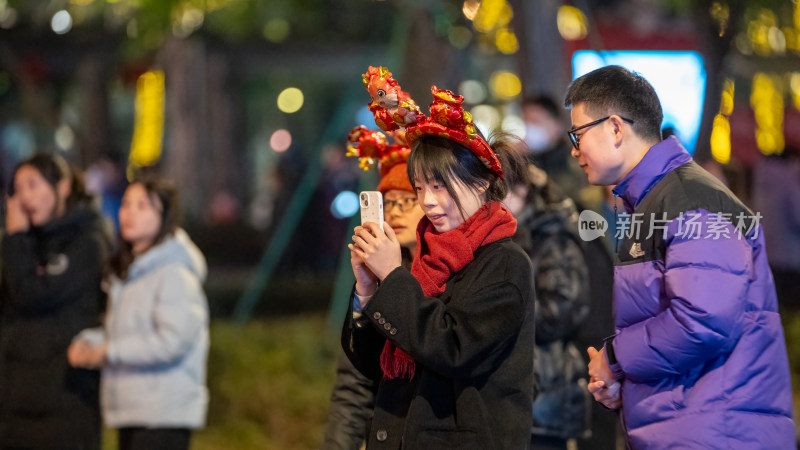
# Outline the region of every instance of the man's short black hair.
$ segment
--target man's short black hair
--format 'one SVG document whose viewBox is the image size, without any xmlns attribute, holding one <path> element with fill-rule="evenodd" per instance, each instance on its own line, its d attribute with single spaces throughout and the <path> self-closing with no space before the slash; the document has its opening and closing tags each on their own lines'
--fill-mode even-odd
<svg viewBox="0 0 800 450">
<path fill-rule="evenodd" d="M 587 113 L 598 118 L 614 114 L 633 120 L 633 131 L 647 141 L 661 141 L 661 126 L 663 114 L 660 102 L 651 84 L 643 77 L 620 66 L 612 65 L 597 69 L 578 78 L 571 83 L 567 91 L 564 102 L 564 107 L 571 107 L 580 103 L 585 103 Z"/>
</svg>

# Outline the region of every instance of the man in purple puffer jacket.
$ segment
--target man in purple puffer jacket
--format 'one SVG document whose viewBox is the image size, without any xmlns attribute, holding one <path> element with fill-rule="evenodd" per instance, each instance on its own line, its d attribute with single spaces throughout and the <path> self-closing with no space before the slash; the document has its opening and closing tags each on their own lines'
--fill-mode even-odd
<svg viewBox="0 0 800 450">
<path fill-rule="evenodd" d="M 626 225 L 615 263 L 614 307 L 616 334 L 608 338 L 600 351 L 590 348 L 589 389 L 597 400 L 612 409 L 621 408 L 628 444 L 632 449 L 796 449 L 788 360 L 771 273 L 767 261 L 758 213 L 750 211 L 732 192 L 697 164 L 674 137 L 661 141 L 662 108 L 653 88 L 645 79 L 618 66 L 608 66 L 589 73 L 571 83 L 564 104 L 571 108 L 573 152 L 593 185 L 616 185 L 614 192 L 625 206 L 616 223 Z"/>
</svg>

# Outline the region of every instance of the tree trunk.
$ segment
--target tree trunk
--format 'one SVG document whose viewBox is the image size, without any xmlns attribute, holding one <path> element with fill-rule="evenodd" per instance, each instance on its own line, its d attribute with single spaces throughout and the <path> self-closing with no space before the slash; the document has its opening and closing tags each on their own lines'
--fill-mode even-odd
<svg viewBox="0 0 800 450">
<path fill-rule="evenodd" d="M 523 95 L 528 96 L 538 94 L 544 94 L 553 98 L 558 105 L 564 94 L 570 79 L 567 69 L 570 63 L 565 58 L 563 41 L 557 29 L 557 14 L 561 1 L 557 0 L 542 0 L 534 2 L 523 0 L 510 0 L 514 12 L 513 27 L 518 38 L 520 47 L 518 53 L 521 78 L 523 86 Z"/>
<path fill-rule="evenodd" d="M 744 13 L 739 2 L 730 2 L 729 22 L 724 34 L 720 37 L 718 25 L 713 22 L 710 13 L 712 0 L 697 1 L 694 11 L 694 17 L 695 31 L 700 49 L 703 54 L 707 78 L 705 96 L 702 117 L 694 156 L 697 161 L 702 162 L 711 159 L 710 144 L 710 137 L 713 126 L 713 119 L 719 111 L 722 87 L 727 74 L 725 69 L 726 57 L 731 48 L 732 41 L 738 28 L 738 22 Z"/>
<path fill-rule="evenodd" d="M 162 165 L 165 169 L 165 175 L 171 179 L 180 190 L 184 213 L 190 218 L 198 217 L 207 198 L 205 194 L 206 183 L 202 178 L 203 170 L 208 164 L 201 146 L 208 141 L 207 129 L 203 121 L 206 103 L 205 92 L 205 50 L 202 42 L 190 39 L 173 38 L 165 44 L 159 59 L 165 70 L 166 96 L 166 144 L 162 156 Z"/>
<path fill-rule="evenodd" d="M 94 54 L 87 57 L 80 62 L 77 72 L 81 93 L 81 127 L 77 134 L 77 146 L 79 150 L 83 167 L 87 167 L 95 162 L 102 156 L 110 153 L 109 113 L 107 88 L 108 72 L 107 66 L 98 55 Z"/>
</svg>

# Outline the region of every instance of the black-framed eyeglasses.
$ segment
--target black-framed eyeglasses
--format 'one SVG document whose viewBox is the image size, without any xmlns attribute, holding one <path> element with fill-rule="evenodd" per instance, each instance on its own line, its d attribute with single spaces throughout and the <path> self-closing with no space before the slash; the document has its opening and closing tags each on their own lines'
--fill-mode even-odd
<svg viewBox="0 0 800 450">
<path fill-rule="evenodd" d="M 410 210 L 417 204 L 417 197 L 405 197 L 398 200 L 384 200 L 384 210 L 387 214 L 389 212 L 396 206 L 399 208 L 400 212 L 406 212 Z"/>
<path fill-rule="evenodd" d="M 574 148 L 579 149 L 580 139 L 581 135 L 574 134 L 575 132 L 598 124 L 603 122 L 603 121 L 607 120 L 612 116 L 606 116 L 606 117 L 599 119 L 578 127 L 574 127 L 567 131 L 568 136 L 569 136 Z M 627 122 L 632 125 L 635 121 L 619 116 L 623 121 Z"/>
</svg>

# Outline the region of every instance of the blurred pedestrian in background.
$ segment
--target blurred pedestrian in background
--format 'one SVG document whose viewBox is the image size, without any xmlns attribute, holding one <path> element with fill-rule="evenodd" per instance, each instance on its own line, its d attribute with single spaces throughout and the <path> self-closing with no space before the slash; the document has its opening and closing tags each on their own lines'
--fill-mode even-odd
<svg viewBox="0 0 800 450">
<path fill-rule="evenodd" d="M 718 180 L 693 161 L 675 137 L 661 140 L 662 108 L 653 87 L 642 77 L 619 66 L 606 66 L 576 79 L 568 89 L 564 104 L 571 109 L 573 154 L 585 171 L 589 182 L 596 185 L 616 185 L 613 192 L 622 198 L 631 225 L 620 242 L 615 267 L 614 301 L 616 332 L 599 351 L 589 347 L 589 391 L 608 408 L 621 409 L 628 444 L 632 449 L 717 448 L 795 448 L 795 427 L 792 418 L 792 400 L 787 353 L 773 284 L 765 253 L 763 231 L 755 215 Z"/>
<path fill-rule="evenodd" d="M 509 192 L 504 204 L 518 220 L 518 228 L 514 239 L 531 257 L 536 295 L 536 350 L 534 356 L 534 366 L 538 379 L 538 393 L 533 405 L 532 449 L 566 449 L 568 440 L 588 436 L 589 429 L 591 397 L 587 391 L 588 377 L 585 360 L 573 341 L 590 316 L 589 269 L 578 233 L 578 215 L 574 202 L 564 195 L 544 171 L 533 164 L 528 165 L 510 173 L 521 173 L 524 178 L 514 179 L 508 174 Z"/>
<path fill-rule="evenodd" d="M 394 232 L 401 247 L 403 268 L 410 269 L 415 250 L 417 239 L 416 235 L 417 225 L 424 214 L 418 203 L 415 191 L 411 185 L 407 173 L 407 160 L 410 150 L 402 137 L 402 133 L 394 133 L 396 144 L 389 146 L 382 143 L 382 132 L 367 131 L 364 126 L 355 128 L 350 134 L 350 142 L 356 144 L 350 147 L 355 156 L 360 156 L 362 150 L 366 153 L 371 146 L 377 147 L 379 153 L 381 178 L 377 190 L 382 193 L 384 202 L 384 219 Z M 368 425 L 372 418 L 373 413 L 376 384 L 354 367 L 345 354 L 341 354 L 337 362 L 337 374 L 331 398 L 327 424 L 322 448 L 327 450 L 340 449 L 358 449 L 362 447 L 368 432 Z"/>
<path fill-rule="evenodd" d="M 525 125 L 525 141 L 528 151 L 528 160 L 546 172 L 549 176 L 568 197 L 576 201 L 580 200 L 581 190 L 587 185 L 581 174 L 579 168 L 570 157 L 571 146 L 566 135 L 567 125 L 562 113 L 563 109 L 551 98 L 545 95 L 537 95 L 524 98 L 521 107 L 522 115 Z"/>
<path fill-rule="evenodd" d="M 121 450 L 150 449 L 188 449 L 192 429 L 204 427 L 208 401 L 206 385 L 206 363 L 209 345 L 208 307 L 202 285 L 206 275 L 206 263 L 202 254 L 178 224 L 177 194 L 173 186 L 162 179 L 152 178 L 131 184 L 125 191 L 119 213 L 121 244 L 109 285 L 109 307 L 104 328 L 84 330 L 69 348 L 69 362 L 76 367 L 102 368 L 102 408 L 105 425 L 118 429 L 119 446 Z"/>
<path fill-rule="evenodd" d="M 0 290 L 0 448 L 53 449 L 100 449 L 101 429 L 98 401 L 99 372 L 70 366 L 67 361 L 67 349 L 73 336 L 83 329 L 100 323 L 104 301 L 101 282 L 111 251 L 111 231 L 85 193 L 80 174 L 72 169 L 63 158 L 52 154 L 38 154 L 19 163 L 13 173 L 10 195 L 6 200 L 6 227 L 2 245 L 2 286 Z"/>
<path fill-rule="evenodd" d="M 461 112 L 462 97 L 432 87 L 431 118 L 425 117 L 400 88 L 385 68 L 371 68 L 363 78 L 373 97 L 372 109 L 377 121 L 386 131 L 399 124 L 405 126 L 412 148 L 408 163 L 408 175 L 417 192 L 418 201 L 425 214 L 418 227 L 417 250 L 410 271 L 402 267 L 400 245 L 392 228 L 371 223 L 356 227 L 350 250 L 356 282 L 354 298 L 344 326 L 342 344 L 354 366 L 379 384 L 367 448 L 500 448 L 517 449 L 529 446 L 533 397 L 534 298 L 530 259 L 510 238 L 516 230 L 516 220 L 500 203 L 508 190 L 502 178 L 509 143 L 498 140 L 491 146 L 476 133 L 469 116 Z"/>
<path fill-rule="evenodd" d="M 761 213 L 768 259 L 773 273 L 779 304 L 787 313 L 795 314 L 800 311 L 800 157 L 796 147 L 788 146 L 781 155 L 762 156 L 755 168 L 752 200 L 755 211 Z"/>
</svg>

